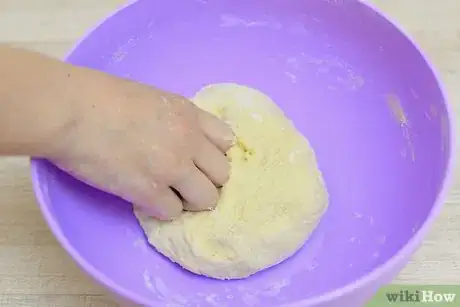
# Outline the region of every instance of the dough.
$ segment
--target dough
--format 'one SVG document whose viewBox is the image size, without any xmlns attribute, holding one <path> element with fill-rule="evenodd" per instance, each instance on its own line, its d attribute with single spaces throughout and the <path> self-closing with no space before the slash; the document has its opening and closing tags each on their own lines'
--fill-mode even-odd
<svg viewBox="0 0 460 307">
<path fill-rule="evenodd" d="M 195 273 L 219 279 L 234 279 L 243 278 L 281 262 L 295 253 L 304 243 L 317 224 L 327 206 L 328 198 L 321 174 L 317 166 L 315 156 L 307 141 L 295 128 L 271 99 L 257 90 L 234 84 L 215 84 L 204 88 L 191 100 L 198 106 L 214 114 L 231 124 L 237 137 L 236 144 L 227 152 L 231 163 L 231 173 L 229 181 L 221 190 L 221 197 L 215 210 L 197 213 L 187 212 L 173 222 L 163 222 L 135 213 L 151 244 L 161 253 L 183 267 Z"/>
</svg>

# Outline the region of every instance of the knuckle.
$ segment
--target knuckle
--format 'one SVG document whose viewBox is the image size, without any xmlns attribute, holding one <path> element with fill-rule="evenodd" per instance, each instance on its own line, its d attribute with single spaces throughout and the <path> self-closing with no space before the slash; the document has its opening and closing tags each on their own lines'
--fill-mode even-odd
<svg viewBox="0 0 460 307">
<path fill-rule="evenodd" d="M 172 152 L 167 152 L 163 157 L 163 168 L 162 166 L 163 171 L 161 175 L 164 177 L 168 184 L 172 184 L 176 182 L 182 178 L 186 177 L 188 172 L 189 172 L 191 160 L 187 155 L 182 155 L 178 153 Z"/>
</svg>

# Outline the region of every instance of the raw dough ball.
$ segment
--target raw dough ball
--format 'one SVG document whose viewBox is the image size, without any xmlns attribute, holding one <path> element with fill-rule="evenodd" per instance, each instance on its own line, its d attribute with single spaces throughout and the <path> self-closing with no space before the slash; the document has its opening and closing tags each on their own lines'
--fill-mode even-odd
<svg viewBox="0 0 460 307">
<path fill-rule="evenodd" d="M 234 84 L 218 84 L 204 87 L 192 100 L 198 106 L 216 115 L 231 124 L 237 137 L 236 144 L 227 152 L 231 163 L 231 175 L 229 181 L 221 190 L 221 197 L 214 211 L 194 213 L 190 212 L 185 213 L 177 220 L 170 222 L 164 222 L 136 214 L 148 237 L 149 241 L 158 251 L 187 269 L 198 274 L 220 279 L 233 279 L 247 277 L 261 270 L 279 263 L 294 254 L 304 243 L 317 224 L 327 206 L 328 198 L 321 174 L 317 167 L 315 156 L 307 141 L 296 129 L 269 97 L 254 89 Z"/>
</svg>

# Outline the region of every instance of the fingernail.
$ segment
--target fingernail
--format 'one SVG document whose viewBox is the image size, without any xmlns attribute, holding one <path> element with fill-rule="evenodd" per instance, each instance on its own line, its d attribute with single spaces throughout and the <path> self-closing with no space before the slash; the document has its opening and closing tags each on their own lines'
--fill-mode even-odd
<svg viewBox="0 0 460 307">
<path fill-rule="evenodd" d="M 137 206 L 136 209 L 137 210 L 142 213 L 150 217 L 158 219 L 158 220 L 167 221 L 173 220 L 176 217 L 172 217 L 168 214 L 157 209 L 158 208 L 147 206 Z"/>
<path fill-rule="evenodd" d="M 172 221 L 176 219 L 181 215 L 179 214 L 176 215 L 165 212 L 161 212 L 161 211 L 156 215 L 158 219 L 165 221 Z"/>
<path fill-rule="evenodd" d="M 231 134 L 227 134 L 222 138 L 226 141 L 230 142 L 232 146 L 236 143 L 236 139 L 235 135 L 233 131 L 231 131 Z"/>
</svg>

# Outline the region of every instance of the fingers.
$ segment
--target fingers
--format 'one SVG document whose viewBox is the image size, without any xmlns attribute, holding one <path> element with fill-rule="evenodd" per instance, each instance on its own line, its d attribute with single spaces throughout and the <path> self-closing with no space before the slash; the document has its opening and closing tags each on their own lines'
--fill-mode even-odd
<svg viewBox="0 0 460 307">
<path fill-rule="evenodd" d="M 180 194 L 183 199 L 183 206 L 185 210 L 192 211 L 199 211 L 212 209 L 216 206 L 219 196 L 216 186 L 221 186 L 227 182 L 229 175 L 230 165 L 224 154 L 233 144 L 234 136 L 232 129 L 228 125 L 211 114 L 202 110 L 198 110 L 198 117 L 201 128 L 206 138 L 199 140 L 200 144 L 194 158 L 194 165 L 184 178 L 182 179 L 173 186 Z"/>
<path fill-rule="evenodd" d="M 199 119 L 201 127 L 207 138 L 219 148 L 222 152 L 226 152 L 232 145 L 234 141 L 234 134 L 230 126 L 213 115 L 203 110 L 199 110 Z"/>
<path fill-rule="evenodd" d="M 194 211 L 200 211 L 213 209 L 218 202 L 219 194 L 216 186 L 221 186 L 227 182 L 229 175 L 230 165 L 224 154 L 233 144 L 234 140 L 234 135 L 231 127 L 216 117 L 209 113 L 200 109 L 198 112 L 198 119 L 202 134 L 198 132 L 198 137 L 185 140 L 200 145 L 192 147 L 196 148 L 190 152 L 190 167 L 185 173 L 181 171 L 175 173 L 183 176 L 177 180 L 177 176 L 174 180 L 167 179 L 162 182 L 165 186 L 169 185 L 169 187 L 156 191 L 155 195 L 149 195 L 141 201 L 136 203 L 136 208 L 145 214 L 163 220 L 171 220 L 179 216 L 183 210 Z M 187 159 L 187 153 L 185 153 L 183 158 Z M 181 153 L 176 153 L 180 156 Z"/>
<path fill-rule="evenodd" d="M 219 187 L 224 185 L 227 181 L 229 177 L 230 167 L 229 161 L 223 153 L 212 143 L 206 139 L 201 140 L 201 144 L 194 160 L 195 165 L 214 183 L 214 185 Z"/>
<path fill-rule="evenodd" d="M 173 190 L 168 187 L 157 191 L 157 193 L 155 193 L 149 197 L 151 199 L 143 200 L 140 202 L 135 204 L 136 209 L 149 216 L 154 217 L 160 220 L 172 220 L 178 217 L 181 213 L 183 209 L 183 205 L 181 200 Z"/>
<path fill-rule="evenodd" d="M 138 210 L 149 216 L 157 218 L 161 220 L 172 220 L 179 216 L 184 209 L 190 211 L 200 211 L 213 209 L 217 203 L 219 196 L 216 186 L 221 186 L 227 182 L 229 175 L 230 165 L 224 154 L 220 151 L 218 147 L 211 142 L 206 137 L 202 136 L 197 142 L 199 142 L 198 151 L 195 156 L 188 171 L 184 172 L 184 176 L 167 188 L 158 188 L 154 189 L 150 187 L 142 190 L 139 194 L 144 196 L 141 200 L 135 203 Z"/>
<path fill-rule="evenodd" d="M 185 177 L 181 179 L 173 185 L 173 188 L 178 191 L 183 199 L 183 206 L 185 210 L 194 211 L 199 211 L 213 209 L 217 203 L 219 195 L 217 189 L 214 184 L 210 181 L 206 175 L 193 165 L 187 173 Z"/>
</svg>

